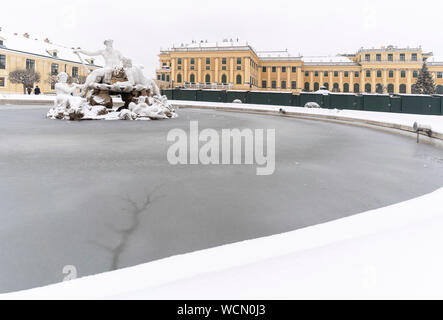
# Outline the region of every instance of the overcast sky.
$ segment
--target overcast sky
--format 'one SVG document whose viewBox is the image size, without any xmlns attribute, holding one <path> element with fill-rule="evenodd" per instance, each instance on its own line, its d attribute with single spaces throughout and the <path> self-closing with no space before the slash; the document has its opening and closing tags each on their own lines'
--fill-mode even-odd
<svg viewBox="0 0 443 320">
<path fill-rule="evenodd" d="M 20 1 L 2 1 L 0 26 L 11 32 L 29 33 L 34 37 L 48 37 L 54 42 L 89 49 L 100 49 L 105 38 L 115 39 L 114 46 L 137 63 L 145 65 L 146 73 L 152 76 L 158 65 L 158 54 L 160 49 L 197 40 L 220 41 L 226 38 L 238 38 L 249 42 L 256 50 L 273 50 L 288 49 L 293 55 L 324 55 L 355 52 L 361 47 L 378 47 L 382 45 L 415 46 L 421 45 L 425 51 L 433 51 L 435 55 L 443 56 L 443 0 L 432 0 L 423 2 L 406 0 L 400 1 L 374 0 L 369 1 L 345 0 L 288 1 L 278 0 L 267 1 L 229 0 L 214 1 L 206 0 L 187 1 L 97 0 L 24 0 Z"/>
</svg>

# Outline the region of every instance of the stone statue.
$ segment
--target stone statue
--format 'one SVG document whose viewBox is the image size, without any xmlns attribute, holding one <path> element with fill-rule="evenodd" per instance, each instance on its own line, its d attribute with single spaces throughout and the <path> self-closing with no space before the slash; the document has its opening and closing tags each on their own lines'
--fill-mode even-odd
<svg viewBox="0 0 443 320">
<path fill-rule="evenodd" d="M 105 40 L 104 42 L 105 48 L 104 50 L 92 51 L 94 52 L 83 50 L 74 50 L 75 54 L 81 53 L 88 56 L 101 56 L 104 58 L 105 62 L 105 68 L 113 69 L 117 67 L 122 67 L 122 61 L 123 57 L 121 53 L 113 48 L 113 40 Z"/>
</svg>

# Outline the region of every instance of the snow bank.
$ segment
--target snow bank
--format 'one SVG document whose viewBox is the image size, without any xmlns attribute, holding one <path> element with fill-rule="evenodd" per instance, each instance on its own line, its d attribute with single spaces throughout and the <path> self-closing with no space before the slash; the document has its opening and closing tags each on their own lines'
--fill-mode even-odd
<svg viewBox="0 0 443 320">
<path fill-rule="evenodd" d="M 327 223 L 283 234 L 224 246 L 156 261 L 151 263 L 41 288 L 4 295 L 0 295 L 1 299 L 95 299 L 99 298 L 172 299 L 288 299 L 377 298 L 443 298 L 443 232 L 443 188 L 432 193 L 413 200 Z"/>
<path fill-rule="evenodd" d="M 328 109 L 314 109 L 299 107 L 277 106 L 265 105 L 243 104 L 241 107 L 242 110 L 274 112 L 279 112 L 280 109 L 285 110 L 287 115 L 295 114 L 296 115 L 332 117 L 342 119 L 351 120 L 351 119 L 377 122 L 390 124 L 400 126 L 413 127 L 414 121 L 423 124 L 430 125 L 433 131 L 443 135 L 443 116 L 392 113 L 350 110 Z M 239 109 L 239 104 L 196 101 L 176 101 L 170 101 L 172 105 L 186 107 L 216 108 L 221 110 L 226 109 Z"/>
</svg>

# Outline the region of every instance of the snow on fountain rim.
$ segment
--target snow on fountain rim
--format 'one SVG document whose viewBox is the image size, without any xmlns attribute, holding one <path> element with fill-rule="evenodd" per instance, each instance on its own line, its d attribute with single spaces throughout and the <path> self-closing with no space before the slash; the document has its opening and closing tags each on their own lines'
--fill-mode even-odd
<svg viewBox="0 0 443 320">
<path fill-rule="evenodd" d="M 325 299 L 374 298 L 443 298 L 443 277 L 441 273 L 443 266 L 443 232 L 443 187 L 432 193 L 398 204 L 287 233 L 237 243 L 172 257 L 133 267 L 30 290 L 0 295 L 0 299 L 202 299 Z"/>
</svg>

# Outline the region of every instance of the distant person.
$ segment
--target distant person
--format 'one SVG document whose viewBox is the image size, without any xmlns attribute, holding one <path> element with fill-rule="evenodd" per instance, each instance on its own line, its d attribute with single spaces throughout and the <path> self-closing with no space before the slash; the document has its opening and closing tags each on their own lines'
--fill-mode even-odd
<svg viewBox="0 0 443 320">
<path fill-rule="evenodd" d="M 40 88 L 37 86 L 36 87 L 34 90 L 34 94 L 36 95 L 39 95 L 41 92 Z"/>
<path fill-rule="evenodd" d="M 28 95 L 31 95 L 32 91 L 32 88 L 28 87 L 27 89 Z"/>
</svg>

